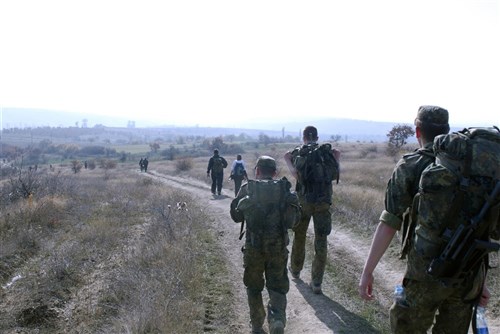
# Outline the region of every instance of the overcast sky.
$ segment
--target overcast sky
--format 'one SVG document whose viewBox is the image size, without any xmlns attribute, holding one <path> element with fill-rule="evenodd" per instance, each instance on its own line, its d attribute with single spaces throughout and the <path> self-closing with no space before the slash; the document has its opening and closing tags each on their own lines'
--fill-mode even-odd
<svg viewBox="0 0 500 334">
<path fill-rule="evenodd" d="M 162 123 L 185 125 L 238 125 L 249 119 L 300 119 L 306 117 L 335 117 L 412 123 L 418 107 L 423 104 L 437 104 L 450 110 L 450 123 L 468 125 L 500 125 L 500 0 L 410 0 L 248 1 L 188 1 L 106 1 L 0 0 L 0 107 L 38 108 L 142 118 L 160 119 Z"/>
</svg>

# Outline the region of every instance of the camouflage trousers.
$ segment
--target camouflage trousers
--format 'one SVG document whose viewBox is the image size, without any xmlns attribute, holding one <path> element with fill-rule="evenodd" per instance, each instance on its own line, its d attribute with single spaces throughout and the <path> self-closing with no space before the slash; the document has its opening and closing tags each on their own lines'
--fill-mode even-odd
<svg viewBox="0 0 500 334">
<path fill-rule="evenodd" d="M 262 298 L 262 291 L 265 285 L 269 295 L 269 301 L 267 306 L 268 322 L 270 324 L 275 321 L 279 320 L 286 324 L 286 305 L 287 303 L 286 294 L 289 290 L 289 283 L 286 266 L 288 258 L 288 251 L 281 240 L 275 240 L 271 241 L 264 241 L 262 247 L 258 248 L 253 247 L 247 242 L 243 250 L 244 256 L 244 275 L 243 280 L 247 290 L 248 303 L 250 311 L 250 318 L 253 328 L 261 328 L 264 323 L 266 316 Z"/>
<path fill-rule="evenodd" d="M 211 186 L 211 190 L 212 194 L 218 193 L 220 193 L 222 189 L 223 181 L 223 172 L 212 172 L 211 175 L 212 182 Z"/>
<path fill-rule="evenodd" d="M 464 288 L 445 287 L 440 281 L 421 281 L 405 279 L 404 284 L 406 296 L 406 302 L 395 303 L 391 306 L 390 313 L 391 331 L 396 334 L 405 333 L 425 334 L 429 328 L 433 325 L 432 334 L 442 334 L 447 333 L 452 334 L 468 333 L 468 330 L 472 314 L 472 304 L 463 303 L 462 298 L 464 292 Z"/>
<path fill-rule="evenodd" d="M 294 233 L 294 237 L 291 256 L 291 269 L 295 272 L 300 272 L 303 268 L 305 257 L 305 251 L 306 237 L 309 224 L 312 216 L 314 226 L 314 252 L 315 250 L 311 273 L 312 282 L 317 285 L 322 284 L 326 264 L 328 247 L 327 242 L 327 237 L 330 233 L 332 228 L 332 223 L 330 205 L 326 203 L 315 204 L 307 203 L 301 201 L 302 211 L 302 215 L 300 221 L 293 229 Z"/>
</svg>

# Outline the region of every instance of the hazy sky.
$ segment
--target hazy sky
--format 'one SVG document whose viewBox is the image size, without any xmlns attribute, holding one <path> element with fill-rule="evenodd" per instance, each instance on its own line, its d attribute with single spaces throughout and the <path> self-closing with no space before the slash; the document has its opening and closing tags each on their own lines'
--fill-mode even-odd
<svg viewBox="0 0 500 334">
<path fill-rule="evenodd" d="M 249 118 L 296 119 L 306 117 L 335 117 L 411 123 L 420 104 L 437 104 L 449 109 L 451 124 L 500 125 L 500 0 L 411 0 L 247 1 L 191 1 L 187 0 L 143 1 L 0 0 L 0 107 L 38 108 L 125 116 L 132 118 L 158 118 L 163 123 L 186 125 L 237 125 Z"/>
</svg>

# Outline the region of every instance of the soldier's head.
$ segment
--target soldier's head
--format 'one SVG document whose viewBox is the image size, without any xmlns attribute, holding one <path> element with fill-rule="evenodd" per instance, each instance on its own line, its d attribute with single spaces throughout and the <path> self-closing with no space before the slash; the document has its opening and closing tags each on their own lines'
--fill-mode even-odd
<svg viewBox="0 0 500 334">
<path fill-rule="evenodd" d="M 213 154 L 216 156 L 220 155 L 219 154 L 219 150 L 218 149 L 214 149 Z"/>
<path fill-rule="evenodd" d="M 449 116 L 447 110 L 438 106 L 426 105 L 419 107 L 416 119 L 415 118 L 414 124 L 416 128 L 417 136 L 418 140 L 422 139 L 426 142 L 433 141 L 435 136 L 448 133 L 450 129 L 449 124 Z"/>
<path fill-rule="evenodd" d="M 307 126 L 303 131 L 303 142 L 307 144 L 308 143 L 313 143 L 317 141 L 318 139 L 318 132 L 316 127 L 312 126 Z"/>
<path fill-rule="evenodd" d="M 261 179 L 272 178 L 276 175 L 276 163 L 275 159 L 269 156 L 260 156 L 257 160 L 255 169 L 256 177 L 257 179 Z"/>
<path fill-rule="evenodd" d="M 236 160 L 240 161 L 241 159 L 242 161 L 242 157 L 239 153 L 236 158 Z"/>
</svg>

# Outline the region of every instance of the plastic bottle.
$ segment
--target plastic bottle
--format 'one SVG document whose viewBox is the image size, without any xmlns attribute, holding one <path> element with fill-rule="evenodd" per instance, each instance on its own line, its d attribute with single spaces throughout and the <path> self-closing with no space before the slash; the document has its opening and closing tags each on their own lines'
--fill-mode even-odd
<svg viewBox="0 0 500 334">
<path fill-rule="evenodd" d="M 486 311 L 484 307 L 480 306 L 476 306 L 476 324 L 477 334 L 487 334 L 489 333 L 485 314 Z"/>
<path fill-rule="evenodd" d="M 401 285 L 396 285 L 394 291 L 394 302 L 402 306 L 407 306 L 406 297 L 405 291 L 403 286 Z"/>
</svg>

